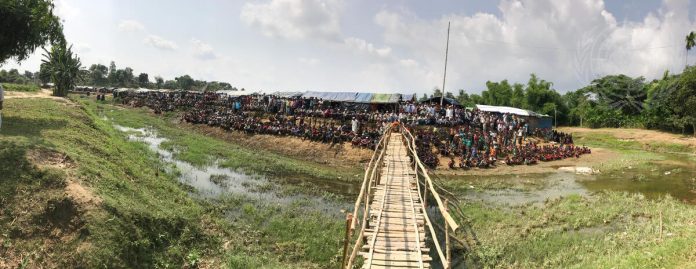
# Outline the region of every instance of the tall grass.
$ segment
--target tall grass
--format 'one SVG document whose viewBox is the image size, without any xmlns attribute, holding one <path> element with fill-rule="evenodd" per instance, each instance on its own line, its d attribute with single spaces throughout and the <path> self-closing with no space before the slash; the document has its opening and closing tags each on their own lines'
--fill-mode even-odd
<svg viewBox="0 0 696 269">
<path fill-rule="evenodd" d="M 40 89 L 38 85 L 34 84 L 20 84 L 6 83 L 2 83 L 3 88 L 7 91 L 29 92 L 36 92 Z"/>
</svg>

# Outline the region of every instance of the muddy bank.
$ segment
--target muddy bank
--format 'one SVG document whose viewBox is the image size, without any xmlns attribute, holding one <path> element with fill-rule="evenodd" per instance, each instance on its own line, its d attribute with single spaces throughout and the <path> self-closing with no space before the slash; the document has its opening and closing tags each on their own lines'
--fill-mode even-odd
<svg viewBox="0 0 696 269">
<path fill-rule="evenodd" d="M 168 140 L 159 136 L 155 129 L 141 128 L 131 128 L 118 125 L 114 125 L 116 129 L 128 134 L 128 140 L 146 143 L 150 150 L 156 152 L 162 162 L 170 165 L 159 169 L 176 174 L 181 183 L 193 188 L 192 194 L 204 199 L 214 199 L 232 196 L 240 196 L 265 205 L 285 205 L 301 203 L 311 208 L 333 216 L 339 216 L 341 209 L 346 209 L 351 205 L 346 202 L 342 202 L 335 199 L 328 200 L 316 195 L 322 192 L 330 193 L 340 197 L 347 198 L 357 191 L 358 185 L 344 182 L 334 182 L 299 178 L 283 179 L 274 179 L 261 175 L 248 174 L 221 166 L 219 161 L 211 165 L 199 167 L 176 159 L 173 151 L 165 150 L 160 145 Z M 301 187 L 310 184 L 312 189 L 304 190 L 293 189 L 294 185 Z"/>
<path fill-rule="evenodd" d="M 251 135 L 241 132 L 232 130 L 228 131 L 217 127 L 212 127 L 202 124 L 178 123 L 184 128 L 225 140 L 225 141 L 242 145 L 252 148 L 257 148 L 303 160 L 314 162 L 332 167 L 343 168 L 349 168 L 362 167 L 362 164 L 369 162 L 373 153 L 372 150 L 353 147 L 350 143 L 346 143 L 333 145 L 305 140 L 295 137 L 287 137 L 271 135 L 257 134 Z"/>
</svg>

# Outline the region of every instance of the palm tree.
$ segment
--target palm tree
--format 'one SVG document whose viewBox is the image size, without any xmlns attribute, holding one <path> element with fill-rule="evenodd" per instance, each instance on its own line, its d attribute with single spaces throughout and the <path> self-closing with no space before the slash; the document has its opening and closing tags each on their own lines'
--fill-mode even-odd
<svg viewBox="0 0 696 269">
<path fill-rule="evenodd" d="M 695 34 L 692 30 L 686 37 L 685 39 L 686 43 L 685 65 L 686 68 L 687 64 L 687 61 L 688 53 L 690 50 L 692 48 L 696 46 L 696 32 Z"/>
<path fill-rule="evenodd" d="M 51 77 L 51 80 L 55 83 L 54 88 L 53 95 L 58 96 L 66 96 L 69 90 L 73 89 L 77 82 L 82 81 L 84 71 L 82 68 L 81 62 L 77 55 L 73 55 L 72 46 L 68 47 L 67 48 L 65 42 L 61 42 L 53 45 L 50 50 L 43 48 L 45 53 L 43 55 L 44 59 L 42 61 Z"/>
</svg>

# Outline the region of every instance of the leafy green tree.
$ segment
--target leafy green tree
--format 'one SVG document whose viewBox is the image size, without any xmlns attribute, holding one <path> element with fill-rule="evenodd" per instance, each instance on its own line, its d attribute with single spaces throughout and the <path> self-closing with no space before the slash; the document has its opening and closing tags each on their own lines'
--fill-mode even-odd
<svg viewBox="0 0 696 269">
<path fill-rule="evenodd" d="M 433 92 L 430 97 L 432 98 L 435 97 L 441 97 L 442 95 L 442 91 L 438 87 L 434 87 L 432 91 L 433 91 Z"/>
<path fill-rule="evenodd" d="M 422 97 L 417 100 L 420 102 L 422 102 L 428 99 L 428 97 L 426 93 L 424 93 Z"/>
<path fill-rule="evenodd" d="M 487 81 L 486 84 L 487 90 L 482 91 L 481 95 L 485 103 L 490 105 L 503 106 L 510 106 L 512 97 L 512 89 L 510 85 L 506 79 L 500 82 L 501 83 Z"/>
<path fill-rule="evenodd" d="M 0 3 L 0 64 L 15 56 L 18 62 L 25 59 L 38 48 L 48 43 L 57 43 L 64 42 L 63 30 L 59 18 L 53 13 L 54 5 L 51 0 L 24 0 L 20 1 L 12 0 L 2 0 Z"/>
<path fill-rule="evenodd" d="M 175 78 L 175 79 L 181 89 L 186 90 L 191 90 L 194 85 L 194 81 L 189 75 L 186 75 Z"/>
<path fill-rule="evenodd" d="M 38 76 L 41 83 L 44 86 L 51 82 L 51 77 L 52 75 L 50 70 L 47 64 L 46 63 L 42 63 L 40 66 L 39 76 L 38 74 Z"/>
<path fill-rule="evenodd" d="M 510 102 L 510 105 L 513 107 L 522 108 L 526 108 L 525 100 L 524 85 L 517 83 L 516 82 L 513 86 L 512 94 Z"/>
<path fill-rule="evenodd" d="M 112 86 L 120 84 L 119 83 L 119 81 L 117 77 L 117 68 L 114 61 L 111 61 L 110 64 L 108 71 L 108 77 L 107 75 L 108 84 Z"/>
<path fill-rule="evenodd" d="M 634 78 L 624 75 L 610 75 L 594 80 L 588 89 L 597 96 L 599 102 L 603 103 L 615 109 L 619 109 L 623 114 L 633 116 L 639 115 L 643 109 L 644 103 L 647 97 L 647 89 L 645 85 L 643 77 Z"/>
<path fill-rule="evenodd" d="M 44 53 L 42 63 L 44 64 L 51 76 L 51 79 L 55 84 L 53 95 L 57 96 L 66 96 L 69 90 L 73 89 L 74 87 L 81 78 L 83 71 L 81 61 L 72 51 L 72 46 L 66 47 L 65 43 L 61 42 L 52 46 L 50 51 L 44 48 Z"/>
<path fill-rule="evenodd" d="M 164 82 L 163 87 L 165 89 L 180 89 L 179 84 L 174 80 L 166 80 L 168 81 Z"/>
<path fill-rule="evenodd" d="M 683 122 L 691 127 L 694 136 L 696 136 L 696 67 L 688 67 L 681 75 L 677 83 L 677 88 L 675 92 L 676 104 L 680 104 L 674 106 L 674 110 L 679 117 L 682 118 Z"/>
<path fill-rule="evenodd" d="M 149 78 L 147 73 L 140 73 L 138 77 L 138 82 L 139 86 L 144 88 L 149 86 L 150 83 Z"/>
<path fill-rule="evenodd" d="M 688 53 L 695 45 L 696 47 L 696 35 L 692 30 L 690 33 L 686 35 L 685 39 L 686 47 L 685 45 L 686 50 L 685 57 L 685 69 L 688 64 Z"/>
<path fill-rule="evenodd" d="M 107 85 L 108 81 L 107 79 L 108 69 L 109 68 L 104 65 L 98 64 L 92 64 L 89 69 L 90 73 L 89 79 L 91 84 L 97 86 L 103 86 Z"/>
<path fill-rule="evenodd" d="M 164 81 L 162 77 L 160 76 L 156 76 L 155 79 L 156 83 L 155 84 L 157 89 L 161 89 L 164 84 Z"/>
</svg>

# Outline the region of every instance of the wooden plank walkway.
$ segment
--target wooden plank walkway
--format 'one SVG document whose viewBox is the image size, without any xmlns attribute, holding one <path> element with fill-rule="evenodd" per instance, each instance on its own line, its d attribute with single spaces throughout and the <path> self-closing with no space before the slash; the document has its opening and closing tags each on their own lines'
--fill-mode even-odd
<svg viewBox="0 0 696 269">
<path fill-rule="evenodd" d="M 382 161 L 383 166 L 379 179 L 379 183 L 374 187 L 370 207 L 369 225 L 365 231 L 366 239 L 361 254 L 364 258 L 363 268 L 430 268 L 430 262 L 432 258 L 428 255 L 429 250 L 425 244 L 425 221 L 422 202 L 418 192 L 414 168 L 411 164 L 402 134 L 393 133 L 389 139 L 384 157 Z"/>
</svg>

